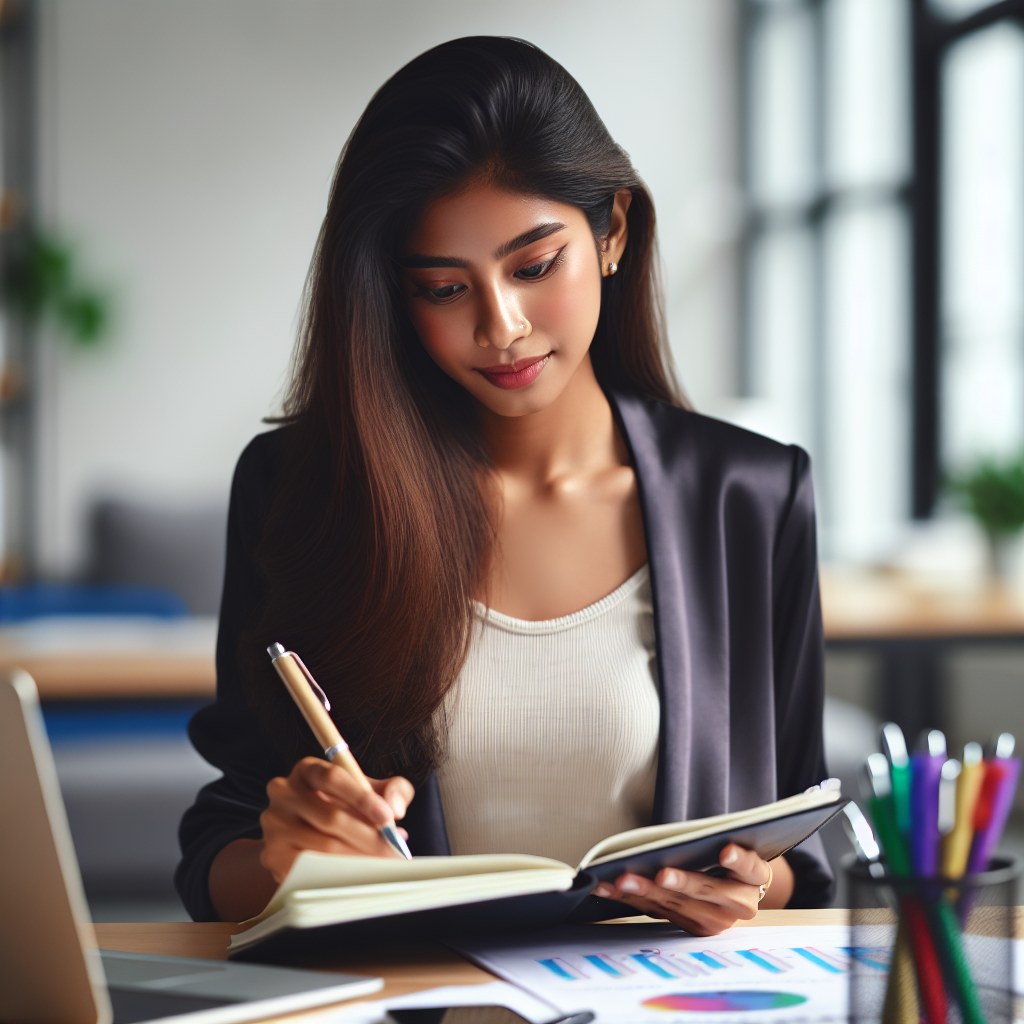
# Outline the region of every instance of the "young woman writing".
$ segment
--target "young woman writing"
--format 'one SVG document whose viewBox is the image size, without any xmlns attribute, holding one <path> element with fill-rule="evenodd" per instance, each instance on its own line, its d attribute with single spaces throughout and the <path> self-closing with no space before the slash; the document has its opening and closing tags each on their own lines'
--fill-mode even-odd
<svg viewBox="0 0 1024 1024">
<path fill-rule="evenodd" d="M 373 98 L 341 156 L 311 272 L 296 367 L 282 428 L 258 436 L 241 456 L 233 485 L 218 656 L 218 700 L 192 720 L 192 741 L 225 776 L 204 789 L 182 822 L 178 889 L 194 918 L 235 920 L 258 914 L 301 850 L 393 856 L 376 829 L 393 815 L 404 823 L 413 854 L 526 852 L 574 862 L 599 838 L 633 827 L 739 810 L 801 791 L 822 779 L 822 644 L 810 471 L 806 454 L 686 410 L 668 364 L 655 277 L 654 211 L 649 193 L 575 81 L 547 55 L 520 40 L 473 37 L 438 46 L 401 69 Z M 595 893 L 707 935 L 754 914 L 764 885 L 764 906 L 815 906 L 828 898 L 832 880 L 818 841 L 769 863 L 733 845 L 722 851 L 725 879 L 665 869 L 654 881 L 627 874 Z M 337 723 L 375 784 L 375 794 L 361 794 L 343 770 L 324 762 L 264 653 L 274 640 L 300 652 L 331 699 Z"/>
</svg>

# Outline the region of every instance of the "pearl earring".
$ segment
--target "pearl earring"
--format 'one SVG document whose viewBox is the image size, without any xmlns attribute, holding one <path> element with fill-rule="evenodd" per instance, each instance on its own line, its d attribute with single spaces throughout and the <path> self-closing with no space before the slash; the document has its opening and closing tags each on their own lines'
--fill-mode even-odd
<svg viewBox="0 0 1024 1024">
<path fill-rule="evenodd" d="M 607 272 L 608 276 L 614 275 L 618 269 L 618 265 L 614 262 L 610 262 L 607 267 Z"/>
</svg>

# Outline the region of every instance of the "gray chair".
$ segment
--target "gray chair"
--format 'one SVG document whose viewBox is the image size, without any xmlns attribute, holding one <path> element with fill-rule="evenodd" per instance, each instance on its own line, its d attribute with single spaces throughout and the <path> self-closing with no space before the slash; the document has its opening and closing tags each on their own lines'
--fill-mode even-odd
<svg viewBox="0 0 1024 1024">
<path fill-rule="evenodd" d="M 180 595 L 193 615 L 216 615 L 219 611 L 225 556 L 227 504 L 209 502 L 174 506 L 106 497 L 95 503 L 89 520 L 91 556 L 87 577 L 89 582 L 98 583 L 148 585 L 164 587 Z"/>
<path fill-rule="evenodd" d="M 82 712 L 82 732 L 71 740 L 55 740 L 54 755 L 74 841 L 89 899 L 96 919 L 186 919 L 172 886 L 172 873 L 179 856 L 177 829 L 182 813 L 194 800 L 198 788 L 220 775 L 196 753 L 184 732 L 181 703 L 145 702 L 148 715 L 163 707 L 174 724 L 155 732 L 132 733 L 130 724 L 113 729 L 101 719 L 94 727 L 89 712 Z M 95 502 L 89 519 L 91 553 L 85 580 L 90 583 L 156 586 L 172 590 L 184 600 L 192 615 L 210 617 L 218 614 L 224 569 L 227 507 L 222 503 L 172 504 L 108 498 Z M 109 706 L 107 717 L 131 716 L 132 706 Z"/>
</svg>

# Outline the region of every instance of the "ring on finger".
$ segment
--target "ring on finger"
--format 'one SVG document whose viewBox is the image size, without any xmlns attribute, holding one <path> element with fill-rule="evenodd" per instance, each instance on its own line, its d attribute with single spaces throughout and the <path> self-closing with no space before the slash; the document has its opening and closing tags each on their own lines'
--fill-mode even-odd
<svg viewBox="0 0 1024 1024">
<path fill-rule="evenodd" d="M 769 878 L 766 883 L 760 885 L 759 889 L 758 904 L 765 898 L 768 889 L 771 886 L 773 878 L 773 870 L 770 863 L 767 865 L 769 868 Z"/>
</svg>

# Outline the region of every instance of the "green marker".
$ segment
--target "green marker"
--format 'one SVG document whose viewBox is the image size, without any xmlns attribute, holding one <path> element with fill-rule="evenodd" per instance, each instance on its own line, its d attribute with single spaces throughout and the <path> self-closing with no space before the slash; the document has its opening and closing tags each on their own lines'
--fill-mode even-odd
<svg viewBox="0 0 1024 1024">
<path fill-rule="evenodd" d="M 911 828 L 910 803 L 911 770 L 909 756 L 903 732 L 897 724 L 890 722 L 882 726 L 882 745 L 891 769 L 891 782 L 897 826 L 904 836 L 908 836 Z"/>
<path fill-rule="evenodd" d="M 926 901 L 926 908 L 932 932 L 948 975 L 947 983 L 952 980 L 952 987 L 962 1012 L 964 1024 L 985 1024 L 985 1018 L 961 941 L 960 925 L 952 906 L 940 895 Z"/>
<path fill-rule="evenodd" d="M 870 814 L 890 868 L 897 877 L 907 877 L 910 873 L 910 862 L 906 841 L 898 826 L 893 784 L 889 762 L 884 755 L 876 753 L 869 756 L 865 765 L 868 785 Z"/>
</svg>

